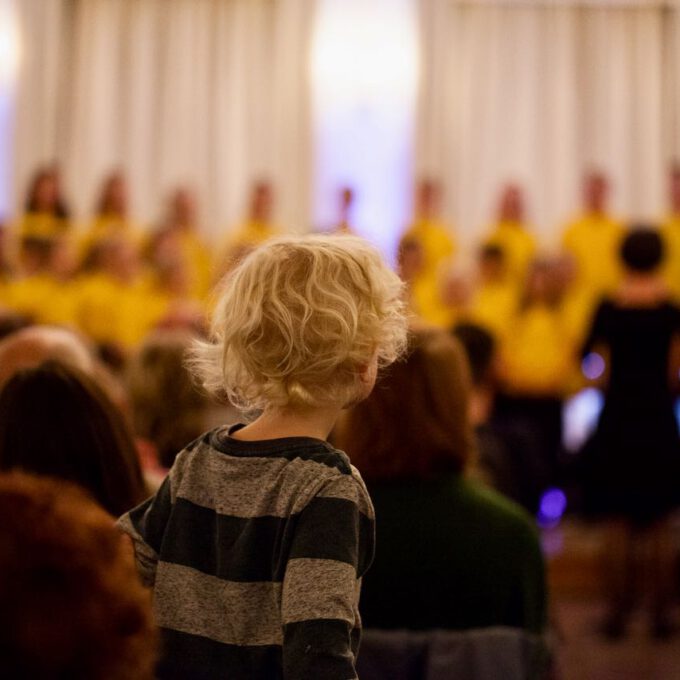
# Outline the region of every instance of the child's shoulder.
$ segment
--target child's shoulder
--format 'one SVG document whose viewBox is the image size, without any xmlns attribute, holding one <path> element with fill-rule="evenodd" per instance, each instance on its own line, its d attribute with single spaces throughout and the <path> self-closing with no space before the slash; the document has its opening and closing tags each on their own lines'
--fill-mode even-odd
<svg viewBox="0 0 680 680">
<path fill-rule="evenodd" d="M 353 475 L 353 469 L 346 454 L 325 441 L 310 437 L 287 437 L 256 441 L 235 439 L 232 435 L 243 426 L 242 425 L 220 426 L 205 433 L 185 448 L 185 453 L 209 449 L 232 458 L 241 458 L 245 460 L 261 459 L 309 462 L 315 463 L 336 472 L 332 474 Z"/>
<path fill-rule="evenodd" d="M 336 472 L 336 474 L 352 476 L 358 474 L 346 454 L 325 441 L 309 437 L 293 437 L 256 441 L 239 440 L 230 435 L 242 425 L 219 426 L 202 434 L 184 447 L 176 458 L 180 465 L 199 454 L 210 453 L 221 454 L 226 457 L 246 460 L 263 459 L 294 461 L 311 461 Z"/>
<path fill-rule="evenodd" d="M 239 496 L 248 487 L 248 498 L 264 495 L 286 497 L 294 501 L 295 507 L 304 505 L 317 495 L 342 496 L 369 507 L 368 493 L 359 473 L 351 464 L 346 454 L 325 441 L 306 437 L 294 437 L 257 441 L 238 440 L 231 436 L 239 426 L 221 426 L 205 433 L 185 447 L 177 457 L 170 475 L 175 488 L 189 484 L 203 487 L 232 486 L 237 483 Z"/>
</svg>

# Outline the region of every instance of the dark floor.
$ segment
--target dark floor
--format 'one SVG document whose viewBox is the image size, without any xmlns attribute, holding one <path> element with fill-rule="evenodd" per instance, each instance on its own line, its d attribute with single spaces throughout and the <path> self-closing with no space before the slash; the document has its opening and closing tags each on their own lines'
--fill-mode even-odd
<svg viewBox="0 0 680 680">
<path fill-rule="evenodd" d="M 610 642 L 597 633 L 597 626 L 603 615 L 597 558 L 601 534 L 599 528 L 568 521 L 563 526 L 544 535 L 544 545 L 548 559 L 554 636 L 557 656 L 556 680 L 680 680 L 680 633 L 667 642 L 657 642 L 648 635 L 648 623 L 644 612 L 638 611 L 632 620 L 628 637 L 620 641 Z M 676 618 L 680 623 L 680 608 L 676 608 Z"/>
<path fill-rule="evenodd" d="M 599 601 L 569 600 L 557 600 L 555 613 L 561 632 L 562 640 L 558 642 L 558 680 L 680 680 L 680 637 L 664 643 L 655 642 L 648 636 L 646 623 L 640 615 L 632 623 L 631 630 L 627 639 L 617 642 L 609 642 L 602 639 L 594 630 L 603 611 Z"/>
</svg>

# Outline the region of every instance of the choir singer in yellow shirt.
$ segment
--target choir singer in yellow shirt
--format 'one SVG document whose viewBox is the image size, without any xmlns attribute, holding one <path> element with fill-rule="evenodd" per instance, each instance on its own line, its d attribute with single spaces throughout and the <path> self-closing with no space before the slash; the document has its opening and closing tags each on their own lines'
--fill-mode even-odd
<svg viewBox="0 0 680 680">
<path fill-rule="evenodd" d="M 518 288 L 523 286 L 529 265 L 536 253 L 536 240 L 526 222 L 526 214 L 524 193 L 519 185 L 510 183 L 503 188 L 498 205 L 497 216 L 497 221 L 490 231 L 485 243 L 499 248 L 503 251 L 508 274 L 513 284 Z"/>
<path fill-rule="evenodd" d="M 402 242 L 416 244 L 421 253 L 422 263 L 412 282 L 413 303 L 423 321 L 434 325 L 448 326 L 450 311 L 443 297 L 444 280 L 457 249 L 452 229 L 442 220 L 440 214 L 442 193 L 441 184 L 430 178 L 423 178 L 416 184 L 414 220 L 402 236 Z"/>
<path fill-rule="evenodd" d="M 608 209 L 609 193 L 609 182 L 604 174 L 595 170 L 586 175 L 583 185 L 584 213 L 568 224 L 563 234 L 562 245 L 564 253 L 572 258 L 575 268 L 575 279 L 574 284 L 580 295 L 589 299 L 592 309 L 603 296 L 614 291 L 620 280 L 619 250 L 624 234 L 624 229 L 620 221 L 611 216 Z"/>
<path fill-rule="evenodd" d="M 272 218 L 274 203 L 274 190 L 270 182 L 265 180 L 259 180 L 253 186 L 250 197 L 248 212 L 246 219 L 240 224 L 226 237 L 218 255 L 217 264 L 217 277 L 220 278 L 252 249 L 268 239 L 281 234 L 281 230 L 274 225 Z"/>
</svg>

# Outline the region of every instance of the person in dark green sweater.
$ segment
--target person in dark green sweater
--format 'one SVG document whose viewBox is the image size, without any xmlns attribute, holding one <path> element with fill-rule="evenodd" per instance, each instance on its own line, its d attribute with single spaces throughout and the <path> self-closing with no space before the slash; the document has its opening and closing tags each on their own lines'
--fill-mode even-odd
<svg viewBox="0 0 680 680">
<path fill-rule="evenodd" d="M 368 399 L 349 410 L 336 428 L 334 444 L 346 451 L 366 480 L 376 511 L 376 559 L 364 580 L 360 607 L 365 627 L 420 630 L 437 629 L 461 630 L 505 625 L 540 633 L 546 628 L 547 604 L 544 564 L 536 528 L 531 517 L 518 505 L 470 478 L 467 473 L 474 456 L 474 439 L 468 416 L 469 378 L 464 352 L 455 340 L 443 332 L 421 331 L 412 333 L 407 361 L 393 365 Z"/>
</svg>

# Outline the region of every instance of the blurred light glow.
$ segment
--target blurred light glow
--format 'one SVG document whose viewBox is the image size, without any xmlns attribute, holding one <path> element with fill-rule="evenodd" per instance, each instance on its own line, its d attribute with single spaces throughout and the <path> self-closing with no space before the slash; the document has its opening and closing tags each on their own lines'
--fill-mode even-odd
<svg viewBox="0 0 680 680">
<path fill-rule="evenodd" d="M 3 96 L 3 90 L 14 85 L 17 76 L 21 54 L 18 24 L 16 14 L 15 0 L 0 0 L 0 96 Z"/>
<path fill-rule="evenodd" d="M 312 66 L 313 78 L 316 85 L 323 89 L 329 104 L 343 104 L 385 97 L 407 99 L 414 93 L 417 81 L 418 65 L 413 6 L 411 0 L 371 0 L 370 4 L 362 0 L 322 0 L 315 35 Z"/>
<path fill-rule="evenodd" d="M 606 366 L 603 356 L 593 352 L 585 356 L 581 365 L 583 375 L 589 380 L 598 380 L 604 373 Z"/>
<path fill-rule="evenodd" d="M 563 411 L 563 443 L 566 450 L 571 453 L 577 453 L 585 443 L 596 427 L 604 402 L 604 398 L 601 392 L 594 388 L 587 388 L 570 398 L 565 404 Z"/>
<path fill-rule="evenodd" d="M 567 507 L 567 499 L 565 493 L 560 489 L 556 488 L 546 489 L 541 499 L 537 519 L 540 526 L 544 528 L 551 528 L 557 525 L 560 521 Z"/>
<path fill-rule="evenodd" d="M 327 228 L 337 222 L 338 189 L 342 186 L 353 187 L 356 197 L 351 221 L 358 232 L 376 243 L 390 259 L 394 258 L 398 237 L 410 216 L 412 176 L 412 147 L 419 66 L 415 1 L 409 0 L 319 0 L 312 49 L 311 68 L 315 150 L 315 193 L 314 219 L 316 228 Z"/>
</svg>

